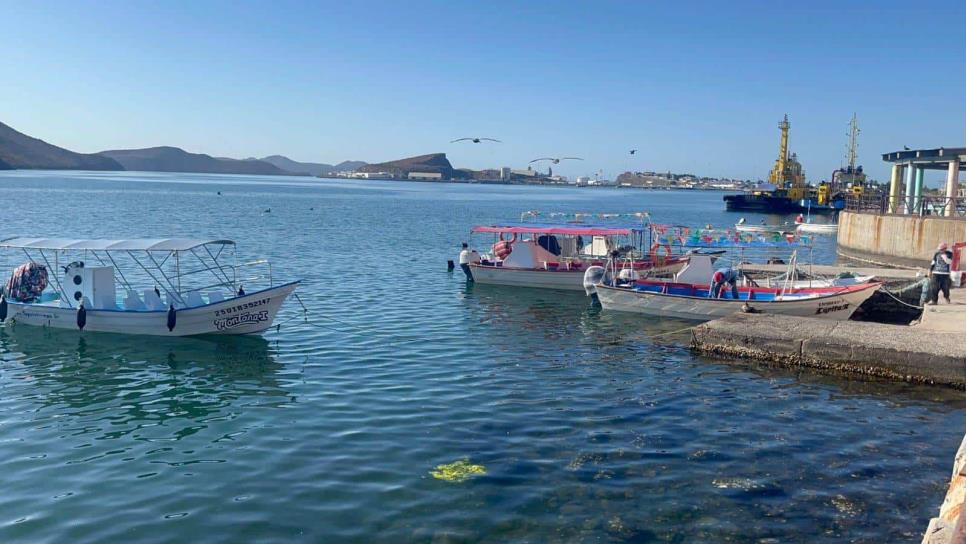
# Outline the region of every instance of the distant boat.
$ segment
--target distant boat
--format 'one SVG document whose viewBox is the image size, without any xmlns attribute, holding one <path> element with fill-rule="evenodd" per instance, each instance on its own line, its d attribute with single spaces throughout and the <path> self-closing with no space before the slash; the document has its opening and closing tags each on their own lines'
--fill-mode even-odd
<svg viewBox="0 0 966 544">
<path fill-rule="evenodd" d="M 751 233 L 767 233 L 769 234 L 774 233 L 783 234 L 789 231 L 784 226 L 768 225 L 760 225 L 736 224 L 734 229 L 738 232 Z"/>
<path fill-rule="evenodd" d="M 836 234 L 838 226 L 837 224 L 822 224 L 802 223 L 797 226 L 797 232 L 805 234 L 818 234 L 829 235 Z"/>
</svg>

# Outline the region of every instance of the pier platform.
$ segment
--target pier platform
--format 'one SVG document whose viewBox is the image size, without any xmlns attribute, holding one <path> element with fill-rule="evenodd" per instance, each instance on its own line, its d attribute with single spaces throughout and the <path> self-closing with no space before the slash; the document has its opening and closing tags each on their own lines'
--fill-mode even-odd
<svg viewBox="0 0 966 544">
<path fill-rule="evenodd" d="M 966 336 L 957 331 L 932 328 L 928 322 L 915 326 L 888 325 L 879 323 L 848 321 L 839 322 L 822 319 L 763 314 L 736 314 L 697 326 L 692 331 L 692 348 L 703 354 L 758 359 L 789 367 L 811 368 L 826 371 L 949 386 L 966 390 Z M 962 322 L 961 317 L 948 320 Z"/>
<path fill-rule="evenodd" d="M 934 331 L 943 331 L 961 333 L 966 333 L 966 289 L 951 289 L 950 296 L 952 304 L 947 304 L 940 295 L 938 305 L 925 305 L 920 322 L 912 327 L 919 329 L 926 329 Z"/>
</svg>

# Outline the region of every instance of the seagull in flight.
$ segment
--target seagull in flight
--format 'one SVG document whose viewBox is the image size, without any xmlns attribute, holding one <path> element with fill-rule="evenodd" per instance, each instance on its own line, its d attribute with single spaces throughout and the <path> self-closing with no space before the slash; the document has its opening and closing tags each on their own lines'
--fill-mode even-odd
<svg viewBox="0 0 966 544">
<path fill-rule="evenodd" d="M 636 154 L 637 149 L 631 149 L 629 152 L 630 155 L 632 155 Z"/>
<path fill-rule="evenodd" d="M 499 143 L 503 143 L 497 139 L 480 137 L 472 138 L 466 138 L 460 138 L 452 141 L 449 143 L 454 143 L 462 141 L 470 141 L 476 144 L 480 143 L 483 141 L 490 141 Z"/>
<path fill-rule="evenodd" d="M 546 157 L 542 158 L 535 159 L 530 161 L 530 164 L 541 161 L 550 161 L 554 164 L 558 164 L 564 160 L 585 160 L 578 157 L 562 157 L 560 158 Z"/>
</svg>

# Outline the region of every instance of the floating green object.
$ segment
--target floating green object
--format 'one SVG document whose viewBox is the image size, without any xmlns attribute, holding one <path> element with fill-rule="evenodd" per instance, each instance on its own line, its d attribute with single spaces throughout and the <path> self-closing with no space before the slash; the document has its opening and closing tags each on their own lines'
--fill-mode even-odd
<svg viewBox="0 0 966 544">
<path fill-rule="evenodd" d="M 482 465 L 471 464 L 468 458 L 465 458 L 452 463 L 437 465 L 435 469 L 429 473 L 435 478 L 449 482 L 462 482 L 468 480 L 471 476 L 486 474 L 486 468 Z"/>
</svg>

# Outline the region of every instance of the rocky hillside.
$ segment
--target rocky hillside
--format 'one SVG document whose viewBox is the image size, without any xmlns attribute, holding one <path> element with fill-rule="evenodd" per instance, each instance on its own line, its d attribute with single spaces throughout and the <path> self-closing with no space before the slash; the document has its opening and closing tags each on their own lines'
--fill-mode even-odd
<svg viewBox="0 0 966 544">
<path fill-rule="evenodd" d="M 271 155 L 258 160 L 272 164 L 278 168 L 294 174 L 310 175 L 315 176 L 322 176 L 342 171 L 353 171 L 367 163 L 359 161 L 344 161 L 338 164 L 334 165 L 323 163 L 302 162 L 293 160 L 281 155 Z"/>
<path fill-rule="evenodd" d="M 451 179 L 454 175 L 454 169 L 444 153 L 436 153 L 380 163 L 368 164 L 361 167 L 357 171 L 374 173 L 385 172 L 391 174 L 395 177 L 407 177 L 410 172 L 440 173 L 444 179 Z"/>
<path fill-rule="evenodd" d="M 74 152 L 58 147 L 36 138 L 31 137 L 19 132 L 5 124 L 0 123 L 0 168 L 34 169 L 106 170 L 120 170 L 124 169 L 119 163 L 110 158 L 96 154 L 83 154 Z"/>
<path fill-rule="evenodd" d="M 190 153 L 175 147 L 164 146 L 141 149 L 103 151 L 99 155 L 115 160 L 127 170 L 144 171 L 234 174 L 263 175 L 294 175 L 293 173 L 283 170 L 272 164 L 258 160 L 238 160 L 213 157 L 209 155 Z"/>
</svg>

